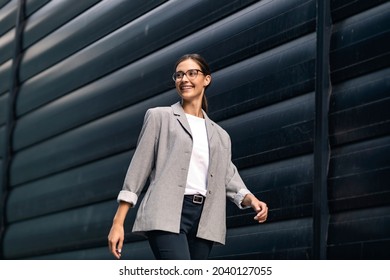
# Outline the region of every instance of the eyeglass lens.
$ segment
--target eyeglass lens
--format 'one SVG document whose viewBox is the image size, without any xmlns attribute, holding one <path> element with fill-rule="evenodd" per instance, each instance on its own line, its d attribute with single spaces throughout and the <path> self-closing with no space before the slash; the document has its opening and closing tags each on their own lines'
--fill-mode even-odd
<svg viewBox="0 0 390 280">
<path fill-rule="evenodd" d="M 201 71 L 197 69 L 190 69 L 185 72 L 181 71 L 176 72 L 173 74 L 173 78 L 176 82 L 176 80 L 181 80 L 184 76 L 185 75 L 190 79 L 195 79 L 197 76 L 199 71 L 200 73 Z"/>
</svg>

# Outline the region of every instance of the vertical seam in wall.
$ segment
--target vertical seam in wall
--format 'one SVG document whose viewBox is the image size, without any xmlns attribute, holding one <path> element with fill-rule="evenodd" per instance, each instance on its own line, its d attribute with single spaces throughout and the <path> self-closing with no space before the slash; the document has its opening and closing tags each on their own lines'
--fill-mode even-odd
<svg viewBox="0 0 390 280">
<path fill-rule="evenodd" d="M 1 248 L 4 248 L 3 244 L 6 222 L 6 202 L 10 185 L 10 174 L 13 149 L 13 135 L 16 119 L 16 99 L 19 89 L 19 68 L 22 56 L 23 46 L 23 33 L 25 22 L 25 8 L 26 0 L 19 0 L 18 3 L 15 27 L 14 50 L 12 62 L 11 78 L 7 108 L 5 131 L 5 137 L 3 155 L 2 185 L 0 197 L 1 206 L 0 209 L 1 213 L 0 218 L 0 240 Z M 3 250 L 0 250 L 0 258 L 3 259 L 4 255 Z"/>
<path fill-rule="evenodd" d="M 331 33 L 331 27 L 330 0 L 317 0 L 317 24 L 316 37 L 317 35 L 316 50 L 315 109 L 315 124 L 314 147 L 314 169 L 313 192 L 313 244 L 312 248 L 313 259 L 327 259 L 327 243 L 329 220 L 328 191 L 327 179 L 328 177 L 330 153 L 328 116 L 329 112 L 329 105 L 331 90 L 329 56 Z"/>
</svg>

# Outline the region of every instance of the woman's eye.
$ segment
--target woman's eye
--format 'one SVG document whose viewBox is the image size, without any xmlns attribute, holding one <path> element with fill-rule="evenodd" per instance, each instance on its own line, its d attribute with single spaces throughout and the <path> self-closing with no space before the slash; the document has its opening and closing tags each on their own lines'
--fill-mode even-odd
<svg viewBox="0 0 390 280">
<path fill-rule="evenodd" d="M 194 77 L 196 75 L 196 71 L 189 71 L 189 75 L 190 77 Z"/>
</svg>

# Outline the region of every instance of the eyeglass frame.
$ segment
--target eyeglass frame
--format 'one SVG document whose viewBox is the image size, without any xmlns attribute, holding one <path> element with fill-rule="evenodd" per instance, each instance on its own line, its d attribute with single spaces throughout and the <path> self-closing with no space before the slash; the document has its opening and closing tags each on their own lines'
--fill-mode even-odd
<svg viewBox="0 0 390 280">
<path fill-rule="evenodd" d="M 172 74 L 172 78 L 175 82 L 179 80 L 179 81 L 183 79 L 184 77 L 185 74 L 189 80 L 193 80 L 196 79 L 199 73 L 199 72 L 203 74 L 203 75 L 205 74 L 202 70 L 196 69 L 190 69 L 185 72 L 183 71 L 179 71 L 175 72 Z M 190 77 L 189 75 L 186 74 L 190 71 L 196 71 L 196 75 L 194 77 Z M 179 79 L 175 79 L 175 77 L 177 73 L 181 73 L 184 75 Z"/>
</svg>

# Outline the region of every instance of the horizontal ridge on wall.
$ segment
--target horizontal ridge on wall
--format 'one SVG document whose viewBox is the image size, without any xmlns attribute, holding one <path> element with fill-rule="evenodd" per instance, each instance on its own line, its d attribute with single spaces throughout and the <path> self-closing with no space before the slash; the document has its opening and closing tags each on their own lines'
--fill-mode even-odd
<svg viewBox="0 0 390 280">
<path fill-rule="evenodd" d="M 115 200 L 105 202 L 67 211 L 57 213 L 17 223 L 9 224 L 5 235 L 3 248 L 5 258 L 9 259 L 30 257 L 30 256 L 85 248 L 106 244 L 107 236 L 107 230 L 112 222 L 112 217 L 114 216 L 117 204 Z"/>
<path fill-rule="evenodd" d="M 245 226 L 229 230 L 227 236 L 227 244 L 223 246 L 214 245 L 209 259 L 249 259 L 253 260 L 260 259 L 287 259 L 291 258 L 296 259 L 309 259 L 310 255 L 312 238 L 312 220 L 309 218 L 302 218 L 300 219 L 290 220 L 277 223 L 266 223 L 261 225 Z"/>
<path fill-rule="evenodd" d="M 390 167 L 390 158 L 382 155 L 388 155 L 390 151 L 390 136 L 384 136 L 335 148 L 331 157 L 329 175 L 329 201 L 333 212 L 372 207 L 390 204 L 390 191 L 388 187 L 388 183 Z"/>
<path fill-rule="evenodd" d="M 73 0 L 67 0 L 65 1 L 51 1 L 36 12 L 30 16 L 24 30 L 23 49 L 26 49 L 41 39 L 59 28 L 62 28 L 62 26 L 85 11 L 89 9 L 94 5 L 98 4 L 102 0 L 85 0 L 81 1 Z M 40 62 L 44 63 L 45 59 L 41 59 Z"/>
<path fill-rule="evenodd" d="M 107 245 L 102 247 L 88 248 L 71 251 L 62 252 L 45 255 L 40 255 L 31 257 L 28 259 L 39 260 L 93 260 L 112 260 L 115 258 L 108 255 L 107 250 Z M 121 255 L 123 260 L 153 260 L 154 258 L 153 254 L 150 248 L 148 241 L 144 240 L 143 241 L 139 241 L 125 244 L 125 250 L 123 250 Z"/>
<path fill-rule="evenodd" d="M 7 92 L 6 94 L 2 95 L 0 95 L 0 126 L 1 126 L 5 125 L 6 121 L 6 117 L 8 108 L 7 109 L 8 103 L 9 93 Z"/>
<path fill-rule="evenodd" d="M 387 66 L 390 59 L 390 45 L 388 39 L 390 35 L 390 22 L 388 19 L 390 15 L 390 2 L 363 12 L 345 20 L 340 23 L 335 25 L 331 41 L 330 63 L 331 67 L 331 78 L 334 85 L 344 80 L 375 71 Z"/>
<path fill-rule="evenodd" d="M 246 60 L 242 61 L 215 73 L 213 79 L 208 96 L 210 115 L 214 121 L 224 120 L 248 111 L 270 105 L 310 92 L 314 90 L 315 41 L 314 35 L 310 34 L 265 52 Z"/>
<path fill-rule="evenodd" d="M 390 112 L 388 109 L 390 105 L 390 98 L 389 94 L 390 90 L 390 69 L 387 68 L 382 70 L 375 72 L 346 81 L 335 86 L 331 98 L 331 110 L 329 115 L 330 127 L 330 140 L 332 145 L 342 145 L 351 142 L 389 134 L 390 130 Z"/>
<path fill-rule="evenodd" d="M 371 8 L 387 2 L 387 0 L 372 0 L 368 1 L 364 0 L 331 0 L 332 19 L 333 23 L 338 23 L 338 22 L 354 15 L 362 12 Z"/>
<path fill-rule="evenodd" d="M 29 17 L 24 28 L 23 45 L 23 49 L 25 49 L 33 43 L 46 35 L 79 13 L 88 8 L 94 3 L 101 1 L 99 0 L 85 0 L 83 1 L 71 0 L 65 1 L 51 1 Z M 13 40 L 13 30 L 5 36 L 1 37 L 0 42 L 1 47 L 0 50 L 0 64 L 12 58 Z M 17 19 L 12 17 L 14 22 Z M 71 5 L 72 9 L 68 9 Z M 8 41 L 4 39 L 9 38 Z"/>
<path fill-rule="evenodd" d="M 118 194 L 123 182 L 124 176 L 133 153 L 132 151 L 123 153 L 98 161 L 85 165 L 39 180 L 29 183 L 21 185 L 11 191 L 7 203 L 7 220 L 11 223 L 69 209 L 99 202 L 115 198 Z"/>
<path fill-rule="evenodd" d="M 312 195 L 313 173 L 313 158 L 312 153 L 287 159 L 240 170 L 240 174 L 246 185 L 256 197 L 268 202 L 269 208 L 273 210 L 268 215 L 269 220 L 275 222 L 282 220 L 310 217 L 312 213 Z M 244 210 L 238 209 L 233 203 L 227 203 L 227 224 L 228 228 L 237 227 L 253 223 L 253 209 Z"/>
<path fill-rule="evenodd" d="M 384 207 L 370 208 L 368 212 L 366 209 L 360 210 L 352 210 L 332 215 L 329 225 L 329 232 L 328 247 L 330 259 L 361 259 L 365 260 L 388 259 L 389 254 L 388 249 L 390 245 L 389 237 L 390 235 L 390 206 L 382 206 Z M 356 230 L 358 229 L 365 229 L 363 230 Z"/>
<path fill-rule="evenodd" d="M 7 60 L 12 59 L 14 46 L 15 28 L 16 19 L 17 15 L 17 6 L 18 0 L 14 0 L 9 2 L 6 6 L 0 9 L 0 22 L 2 23 L 0 26 L 0 64 L 4 63 Z M 38 10 L 48 2 L 51 2 L 48 0 L 29 0 L 31 1 L 26 1 L 25 10 L 26 17 L 28 17 Z M 0 93 L 2 92 L 3 86 L 0 86 Z"/>
</svg>

